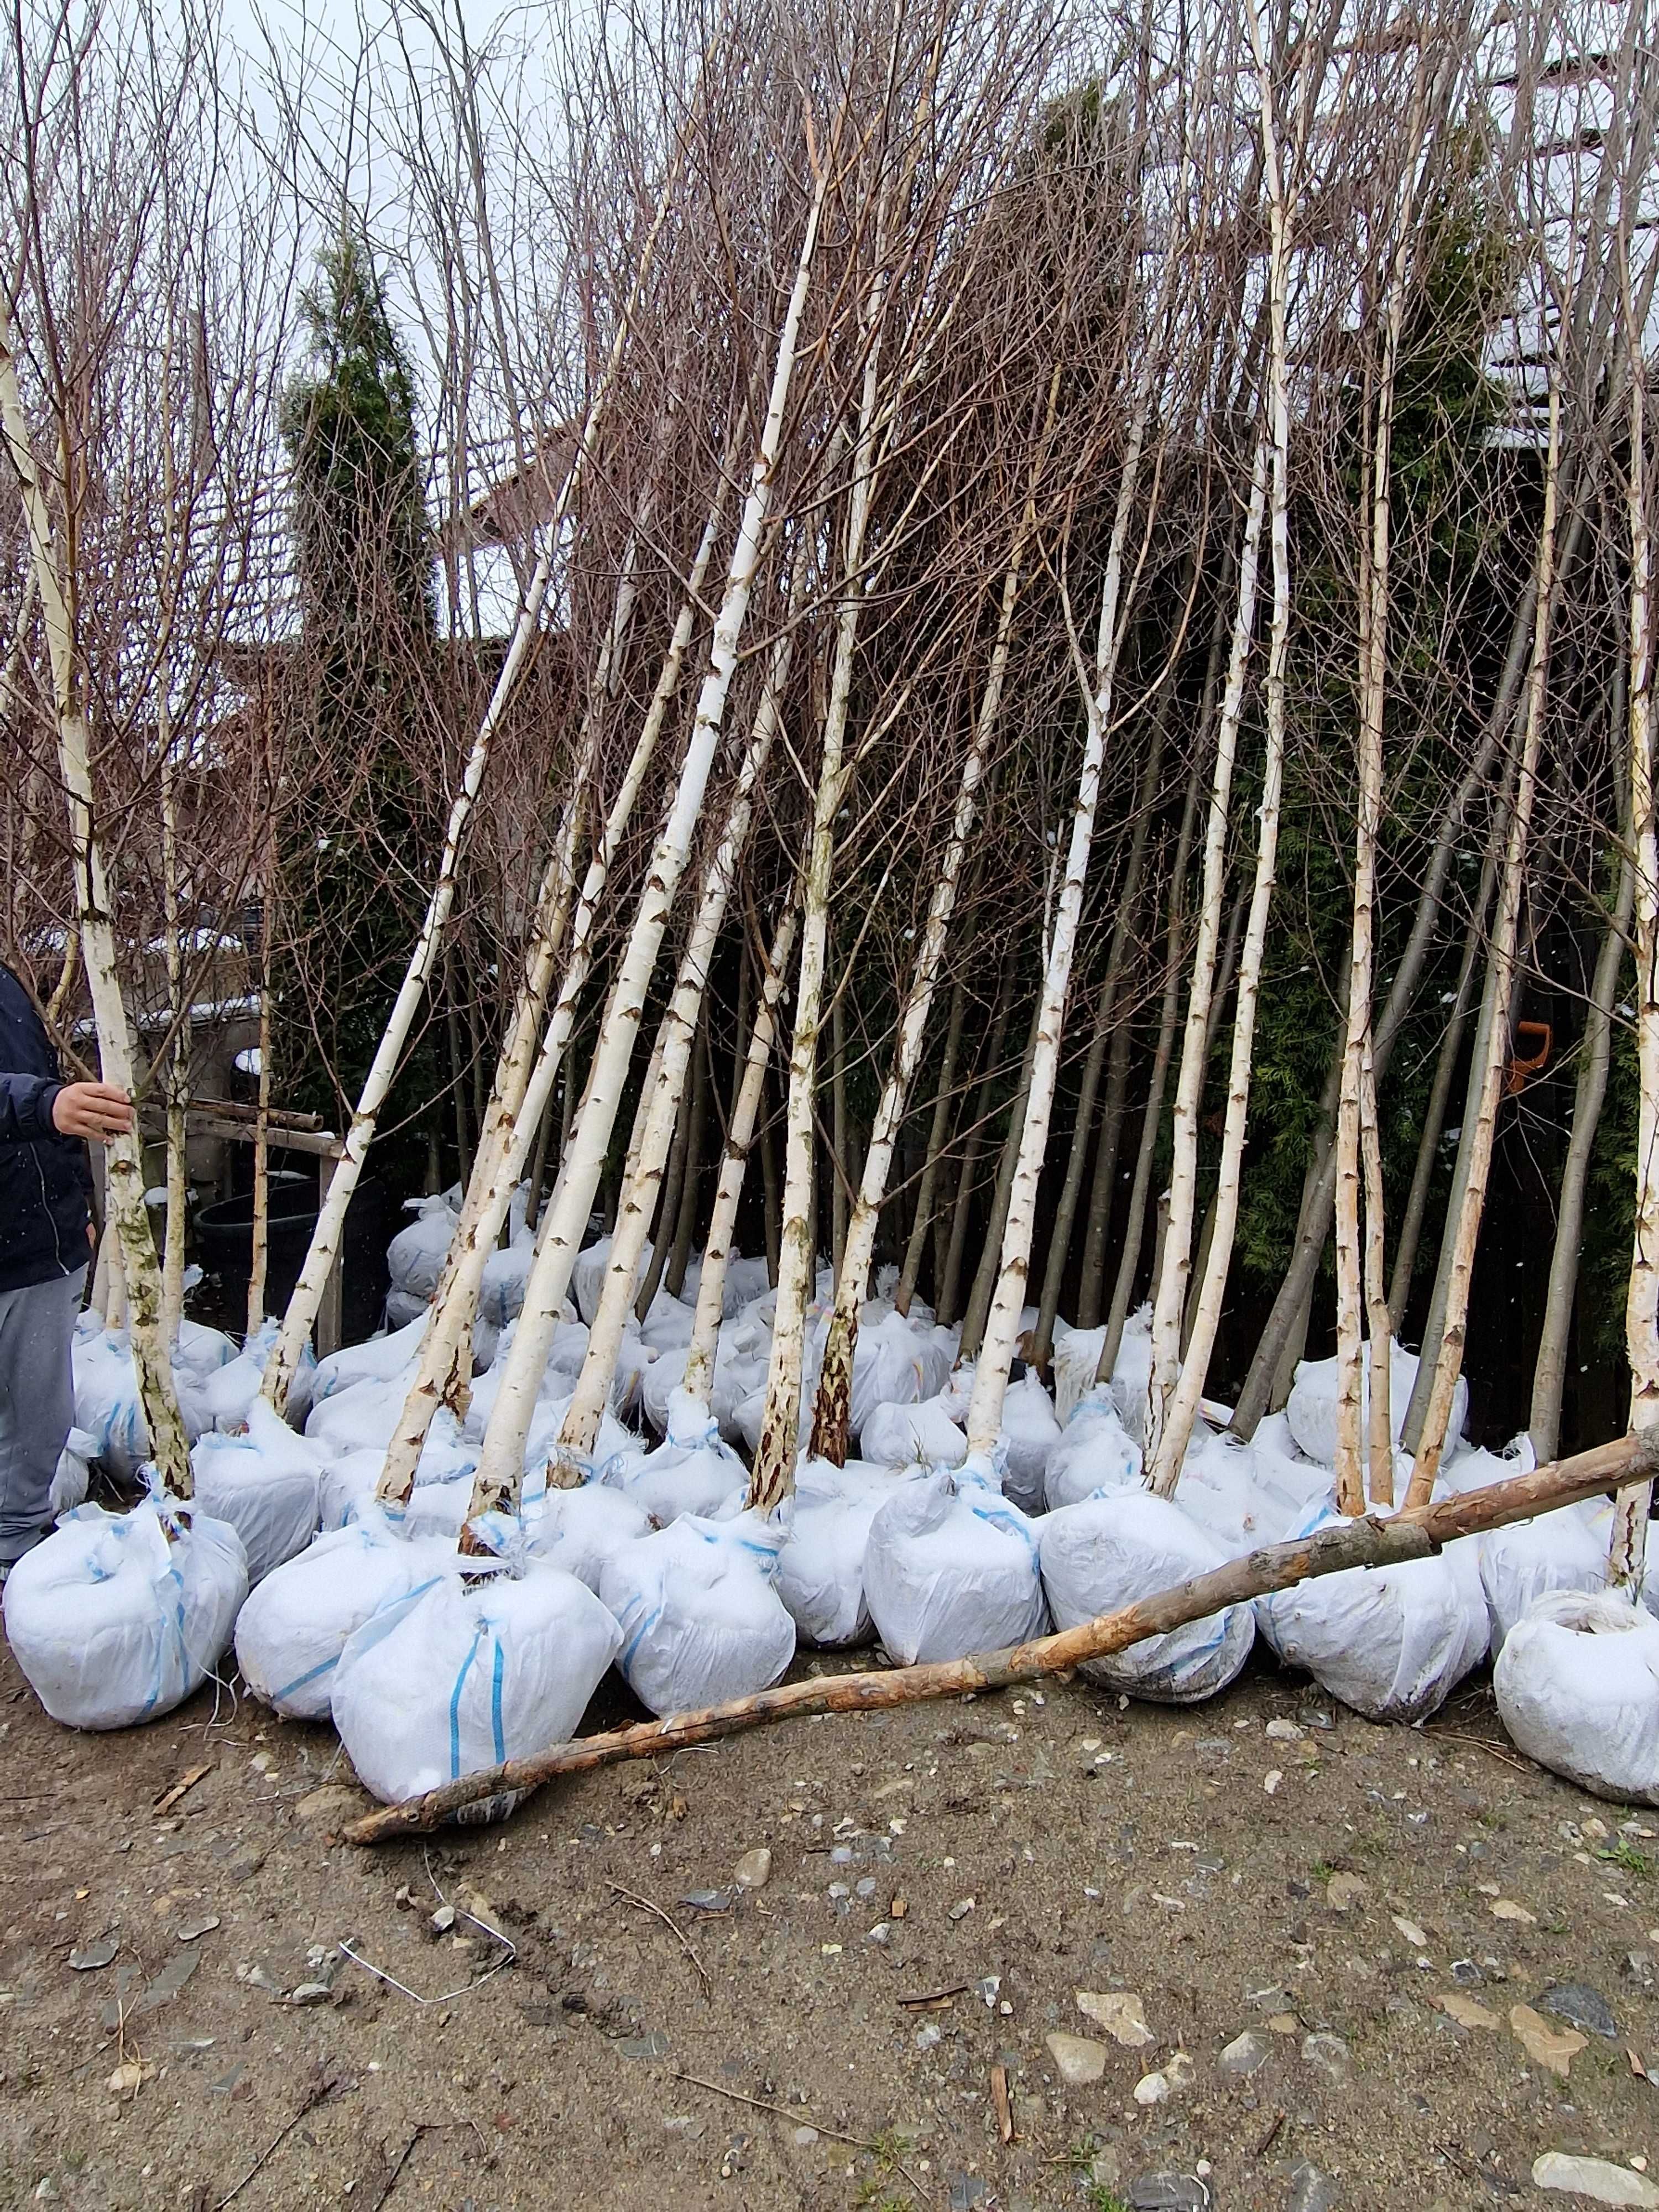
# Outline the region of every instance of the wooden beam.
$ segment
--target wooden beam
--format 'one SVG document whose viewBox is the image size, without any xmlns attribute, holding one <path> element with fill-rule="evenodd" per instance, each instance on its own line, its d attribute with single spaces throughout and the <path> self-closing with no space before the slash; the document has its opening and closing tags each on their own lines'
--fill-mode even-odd
<svg viewBox="0 0 1659 2212">
<path fill-rule="evenodd" d="M 1213 1571 L 1080 1626 L 1011 1648 L 943 1662 L 803 1680 L 713 1707 L 580 1739 L 468 1776 L 366 1816 L 343 1831 L 346 1839 L 360 1845 L 434 1827 L 464 1808 L 499 1794 L 529 1792 L 557 1777 L 674 1750 L 778 1721 L 836 1711 L 866 1711 L 993 1689 L 1066 1670 L 1236 1605 L 1324 1574 L 1429 1558 L 1457 1538 L 1521 1521 L 1652 1478 L 1659 1469 L 1659 1429 L 1646 1431 L 1499 1483 L 1382 1520 L 1369 1515 L 1340 1523 L 1305 1538 L 1253 1551 Z"/>
</svg>

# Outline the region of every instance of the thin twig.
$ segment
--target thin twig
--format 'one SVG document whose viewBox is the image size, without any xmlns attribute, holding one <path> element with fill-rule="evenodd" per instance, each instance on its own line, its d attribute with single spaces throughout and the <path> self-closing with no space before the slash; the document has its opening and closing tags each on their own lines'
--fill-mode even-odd
<svg viewBox="0 0 1659 2212">
<path fill-rule="evenodd" d="M 422 2123 L 416 2125 L 381 2185 L 379 2195 L 370 2202 L 366 2202 L 362 2212 L 378 2212 L 390 2196 L 405 2165 L 422 2136 L 428 2132 L 441 2132 L 470 2126 L 478 2139 L 481 2150 L 489 2148 L 477 2123 L 470 2118 L 446 2123 Z"/>
<path fill-rule="evenodd" d="M 257 2174 L 293 2130 L 322 2102 L 342 2087 L 342 2077 L 331 2073 L 314 2084 L 298 2109 L 263 2151 L 259 2153 L 246 2172 L 217 2203 L 214 2212 L 221 2212 Z"/>
<path fill-rule="evenodd" d="M 812 2126 L 818 2134 L 870 2152 L 879 2159 L 885 2154 L 878 2144 L 836 2129 L 801 2108 L 791 2110 L 706 2080 L 675 2071 L 672 2078 L 795 2123 Z M 927 2192 L 902 2163 L 896 2160 L 890 2162 L 923 2203 L 927 2201 Z"/>
<path fill-rule="evenodd" d="M 393 2189 L 403 2169 L 426 2130 L 419 2125 L 410 2136 L 381 2185 L 379 2195 L 364 2207 L 364 2212 L 379 2212 Z"/>
<path fill-rule="evenodd" d="M 1460 1742 L 1480 1748 L 1523 1773 L 1530 1771 L 1532 1764 L 1510 1749 L 1474 1735 L 1443 1729 L 1425 1729 L 1421 1733 L 1438 1739 Z"/>
<path fill-rule="evenodd" d="M 1264 2156 L 1276 2139 L 1287 2118 L 1285 2109 L 1280 2107 L 1275 2113 L 1251 2154 L 1253 2158 L 1258 2160 Z"/>
<path fill-rule="evenodd" d="M 611 1879 L 609 1885 L 618 1896 L 651 1913 L 665 1925 L 676 1937 L 699 1978 L 706 2000 L 712 2001 L 712 1982 L 708 1972 L 681 1928 L 664 1909 L 647 1898 Z"/>
</svg>

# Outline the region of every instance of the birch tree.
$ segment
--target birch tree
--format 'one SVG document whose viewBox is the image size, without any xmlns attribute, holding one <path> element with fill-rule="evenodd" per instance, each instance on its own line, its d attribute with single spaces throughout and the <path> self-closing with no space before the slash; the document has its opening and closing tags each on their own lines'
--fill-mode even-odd
<svg viewBox="0 0 1659 2212">
<path fill-rule="evenodd" d="M 515 620 L 511 641 L 450 805 L 443 842 L 424 916 L 403 980 L 370 1066 L 264 1376 L 260 1395 L 281 1413 L 339 1251 L 345 1216 L 385 1102 L 434 965 L 455 894 L 463 847 L 494 741 L 535 643 L 562 528 L 593 452 L 624 349 L 633 306 L 644 285 L 671 202 L 677 159 L 644 240 L 632 294 L 617 324 L 607 360 L 587 402 L 585 418 Z"/>
<path fill-rule="evenodd" d="M 525 1442 L 560 1307 L 599 1183 L 648 986 L 672 902 L 688 860 L 690 840 L 720 738 L 745 619 L 763 552 L 790 391 L 822 216 L 839 145 L 839 125 L 825 154 L 814 159 L 814 181 L 775 357 L 749 489 L 716 618 L 710 654 L 671 812 L 652 856 L 647 888 L 611 992 L 560 1188 L 549 1207 L 502 1383 L 480 1452 L 474 1512 L 510 1507 L 522 1469 Z"/>
</svg>

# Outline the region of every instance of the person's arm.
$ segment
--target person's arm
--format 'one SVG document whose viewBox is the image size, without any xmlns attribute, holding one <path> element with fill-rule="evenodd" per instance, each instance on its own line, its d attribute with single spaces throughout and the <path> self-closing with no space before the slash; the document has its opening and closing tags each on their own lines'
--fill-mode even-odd
<svg viewBox="0 0 1659 2212">
<path fill-rule="evenodd" d="M 57 1097 L 66 1087 L 57 1079 L 47 1076 L 0 1072 L 0 1143 L 16 1145 L 54 1138 L 60 1133 L 54 1123 L 53 1110 Z"/>
<path fill-rule="evenodd" d="M 132 1109 L 126 1094 L 117 1087 L 99 1082 L 64 1083 L 49 1076 L 0 1073 L 0 1143 L 20 1144 L 49 1139 L 84 1139 L 103 1143 L 132 1127 Z"/>
</svg>

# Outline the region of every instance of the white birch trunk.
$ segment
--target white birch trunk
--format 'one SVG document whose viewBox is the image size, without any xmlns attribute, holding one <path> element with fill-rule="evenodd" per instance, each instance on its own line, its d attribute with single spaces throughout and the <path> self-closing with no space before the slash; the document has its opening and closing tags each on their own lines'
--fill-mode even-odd
<svg viewBox="0 0 1659 2212">
<path fill-rule="evenodd" d="M 510 1510 L 521 1476 L 525 1442 L 560 1307 L 597 1189 L 666 919 L 684 866 L 719 739 L 771 502 L 779 447 L 828 182 L 823 172 L 816 185 L 775 362 L 769 402 L 679 784 L 669 817 L 653 855 L 641 907 L 601 1023 L 586 1090 L 558 1190 L 550 1206 L 500 1393 L 481 1451 L 477 1494 Z"/>
<path fill-rule="evenodd" d="M 1337 1121 L 1336 1217 L 1338 1368 L 1336 1475 L 1339 1506 L 1350 1516 L 1364 1512 L 1365 1502 L 1361 1444 L 1361 1311 L 1365 1270 L 1360 1230 L 1364 1069 L 1370 1054 L 1376 858 L 1383 789 L 1383 737 L 1389 581 L 1389 471 L 1395 362 L 1400 324 L 1401 295 L 1398 281 L 1391 288 L 1370 464 L 1372 508 L 1369 555 L 1362 568 L 1360 711 L 1353 905 L 1346 1015 Z M 1388 1346 L 1372 1346 L 1370 1372 L 1388 1373 Z M 1365 1178 L 1369 1236 L 1380 1237 L 1382 1224 L 1369 1224 L 1370 1178 Z M 1392 1483 L 1391 1470 L 1372 1464 L 1373 1480 Z M 1373 1104 L 1370 1137 L 1376 1140 Z"/>
<path fill-rule="evenodd" d="M 1266 684 L 1267 742 L 1255 877 L 1240 963 L 1214 1219 L 1184 1354 L 1178 1342 L 1186 1271 L 1178 1250 L 1174 1202 L 1159 1285 L 1146 1445 L 1148 1486 L 1159 1496 L 1173 1495 L 1198 1412 L 1220 1315 L 1237 1221 L 1239 1170 L 1246 1132 L 1257 994 L 1274 877 L 1285 745 L 1285 665 L 1290 605 L 1288 520 L 1289 411 L 1286 325 L 1290 223 L 1280 168 L 1270 76 L 1253 0 L 1249 0 L 1247 22 L 1255 61 L 1261 118 L 1263 173 L 1270 213 L 1268 421 L 1272 466 L 1270 514 L 1273 601 Z M 1188 1083 L 1188 1050 L 1194 1043 L 1190 1010 L 1181 1080 L 1188 1120 L 1182 1241 L 1188 1240 L 1197 1160 L 1197 1113 L 1203 1079 L 1203 1052 Z M 1206 904 L 1219 899 L 1226 812 L 1224 797 L 1218 822 L 1212 802 L 1206 860 Z M 1233 641 L 1241 691 L 1248 629 Z M 1259 447 L 1252 488 L 1253 514 L 1265 447 Z M 1218 744 L 1218 793 L 1223 779 Z"/>
<path fill-rule="evenodd" d="M 246 1325 L 247 1336 L 252 1336 L 264 1322 L 269 1255 L 269 1120 L 270 1090 L 271 1030 L 269 955 L 262 955 L 257 1106 L 252 1146 L 252 1200 L 251 1254 Z M 270 891 L 267 886 L 261 945 L 269 945 Z"/>
<path fill-rule="evenodd" d="M 1055 1209 L 1030 1358 L 1042 1372 L 1048 1373 L 1063 1276 L 1066 1270 L 1090 1146 L 1096 1098 L 1109 1044 L 1116 1040 L 1114 1064 L 1127 1077 L 1127 1028 L 1116 1020 L 1117 1000 L 1128 959 L 1129 936 L 1135 920 L 1162 757 L 1164 724 L 1161 715 L 1156 722 L 1136 799 L 1136 811 L 1127 862 L 1117 893 L 1118 906 L 1097 1008 L 1095 1030 L 1084 1068 L 1066 1174 Z M 1121 1104 L 1121 1089 L 1115 1115 L 1111 1087 L 1100 1130 L 1092 1196 L 1100 1215 L 1109 1216 Z"/>
<path fill-rule="evenodd" d="M 1639 1088 L 1633 1247 L 1626 1304 L 1626 1347 L 1632 1378 L 1631 1428 L 1640 1431 L 1659 1422 L 1659 819 L 1656 818 L 1652 612 L 1652 562 L 1644 413 L 1646 363 L 1631 304 L 1627 258 L 1623 272 L 1630 386 L 1630 460 L 1627 494 L 1631 546 L 1628 705 L 1634 884 L 1637 1035 Z M 1644 1570 L 1651 1485 L 1642 1484 L 1618 1493 L 1608 1572 L 1615 1587 L 1638 1589 Z"/>
<path fill-rule="evenodd" d="M 469 753 L 461 782 L 451 805 L 439 867 L 417 939 L 352 1116 L 337 1164 L 262 1381 L 261 1395 L 282 1413 L 340 1249 L 345 1215 L 434 965 L 454 896 L 462 847 L 495 733 L 514 690 L 540 616 L 551 558 L 544 550 L 536 566 L 495 691 Z"/>
<path fill-rule="evenodd" d="M 1179 1010 L 1180 955 L 1185 910 L 1185 885 L 1196 820 L 1200 784 L 1196 765 L 1189 775 L 1170 883 L 1170 902 L 1164 957 L 1164 980 L 1158 1028 L 1129 1198 L 1124 1236 L 1095 1378 L 1097 1384 L 1110 1382 L 1120 1348 L 1145 1237 L 1145 1221 L 1159 1124 Z M 1160 1273 L 1161 1244 L 1154 1257 L 1152 1276 L 1154 1289 Z"/>
<path fill-rule="evenodd" d="M 1151 1372 L 1146 1417 L 1146 1465 L 1152 1467 L 1169 1418 L 1181 1373 L 1181 1333 L 1188 1284 L 1198 1170 L 1199 1126 L 1225 878 L 1227 826 L 1242 714 L 1246 669 L 1254 630 L 1261 537 L 1266 507 L 1269 447 L 1264 438 L 1257 442 L 1238 566 L 1234 618 L 1206 829 L 1198 922 L 1173 1116 L 1173 1152 L 1166 1218 L 1153 1304 Z"/>
<path fill-rule="evenodd" d="M 1510 1045 L 1510 1015 L 1529 830 L 1544 716 L 1553 570 L 1560 444 L 1560 378 L 1552 369 L 1536 613 L 1516 797 L 1499 881 L 1489 982 L 1493 1014 L 1488 1030 L 1468 1164 L 1447 1268 L 1443 1325 L 1431 1384 L 1416 1447 L 1407 1505 L 1429 1502 L 1445 1444 L 1455 1385 L 1461 1373 L 1470 1288 Z"/>
<path fill-rule="evenodd" d="M 724 477 L 702 540 L 653 697 L 625 775 L 590 859 L 574 916 L 568 902 L 581 791 L 568 800 L 562 837 L 538 890 L 536 932 L 510 1036 L 500 1062 L 466 1198 L 434 1298 L 416 1376 L 390 1443 L 377 1494 L 389 1502 L 407 1502 L 430 1420 L 441 1403 L 459 1408 L 471 1373 L 471 1334 L 483 1270 L 506 1218 L 516 1183 L 546 1112 L 591 969 L 592 931 L 616 850 L 632 817 L 679 678 L 696 617 L 696 605 L 724 508 Z M 620 639 L 633 603 L 630 582 L 626 606 L 621 592 L 596 672 L 595 694 L 608 690 Z M 556 958 L 568 932 L 569 950 L 558 1000 L 538 1050 L 536 1044 Z M 579 777 L 592 770 L 599 716 L 590 707 L 587 730 L 577 750 Z"/>
<path fill-rule="evenodd" d="M 705 1247 L 691 1340 L 682 1387 L 707 1407 L 711 1400 L 724 1297 L 724 1285 L 746 1168 L 763 1091 L 766 1069 L 775 1041 L 778 1007 L 799 916 L 793 902 L 775 935 L 721 1161 L 708 1238 Z"/>
<path fill-rule="evenodd" d="M 806 1309 L 813 1291 L 813 1186 L 815 1099 L 836 822 L 851 773 L 844 755 L 859 622 L 863 603 L 865 544 L 875 477 L 876 421 L 888 272 L 885 264 L 888 205 L 884 204 L 875 230 L 876 272 L 864 319 L 866 349 L 844 540 L 843 573 L 801 910 L 801 955 L 795 1002 L 786 1116 L 786 1155 L 778 1282 L 763 1420 L 748 1493 L 748 1504 L 770 1510 L 792 1492 L 797 1453 Z"/>
<path fill-rule="evenodd" d="M 101 1079 L 132 1096 L 137 1089 L 131 1036 L 117 968 L 114 931 L 91 779 L 83 680 L 76 636 L 76 577 L 61 573 L 50 511 L 33 457 L 16 373 L 11 320 L 0 295 L 0 428 L 19 480 L 32 568 L 36 580 L 49 649 L 59 765 L 65 793 L 81 940 L 98 1042 Z M 155 1468 L 167 1489 L 181 1499 L 192 1494 L 188 1444 L 174 1390 L 165 1334 L 161 1276 L 144 1201 L 142 1147 L 136 1125 L 131 1133 L 112 1139 L 105 1148 L 106 1210 L 117 1228 L 125 1272 L 127 1325 L 138 1390 Z"/>
<path fill-rule="evenodd" d="M 585 475 L 622 358 L 631 320 L 669 208 L 672 176 L 658 203 L 629 298 L 586 415 L 582 431 L 545 532 L 544 543 L 526 590 L 507 653 L 469 754 L 449 814 L 437 875 L 406 973 L 370 1067 L 261 1385 L 261 1395 L 281 1413 L 319 1310 L 343 1237 L 344 1218 L 383 1105 L 432 971 L 455 892 L 461 849 L 493 743 L 527 660 L 540 618 L 555 550 L 576 490 Z"/>
<path fill-rule="evenodd" d="M 168 1012 L 173 1036 L 166 1072 L 166 1206 L 162 1262 L 162 1324 L 164 1339 L 170 1347 L 177 1343 L 183 1319 L 187 1200 L 185 1106 L 189 1092 L 191 1027 L 185 995 L 184 969 L 179 932 L 176 809 L 172 764 L 170 719 L 164 702 L 159 706 L 164 956 L 168 990 Z M 159 678 L 164 687 L 167 679 L 164 663 Z"/>
<path fill-rule="evenodd" d="M 1391 1361 L 1392 1325 L 1386 1284 L 1384 1190 L 1373 1060 L 1368 1036 L 1361 1073 L 1360 1115 L 1365 1212 L 1364 1292 L 1368 1321 L 1370 1394 L 1369 1415 L 1370 1495 L 1372 1504 L 1392 1507 L 1395 1502 L 1394 1460 L 1391 1406 Z"/>
<path fill-rule="evenodd" d="M 1073 823 L 1039 1000 L 1028 1089 L 1000 1254 L 997 1280 L 976 1361 L 966 1425 L 969 1458 L 990 1462 L 1000 1432 L 1002 1408 L 1024 1307 L 1037 1194 L 1060 1060 L 1062 1027 L 1091 848 L 1106 741 L 1110 725 L 1115 674 L 1125 624 L 1120 606 L 1126 556 L 1160 348 L 1160 313 L 1154 313 L 1135 392 L 1103 585 L 1092 680 L 1086 677 L 1074 646 L 1074 659 L 1085 714 L 1085 738 Z"/>
<path fill-rule="evenodd" d="M 961 773 L 951 829 L 932 896 L 896 1041 L 892 1064 L 877 1106 L 858 1191 L 850 1216 L 814 1408 L 811 1454 L 845 1464 L 853 1368 L 860 1310 L 893 1156 L 920 1057 L 989 750 L 999 718 L 1020 581 L 1024 538 L 1031 520 L 1030 507 L 1003 584 L 997 629 L 971 742 Z"/>
<path fill-rule="evenodd" d="M 948 1139 L 956 1073 L 965 1015 L 966 989 L 959 975 L 951 993 L 933 1116 L 930 1122 L 923 1171 L 918 1188 L 915 1213 L 893 1300 L 896 1311 L 908 1316 L 912 1304 L 933 1218 L 940 1158 Z"/>
<path fill-rule="evenodd" d="M 635 1293 L 639 1264 L 678 1127 L 710 969 L 753 817 L 756 792 L 781 721 L 782 699 L 792 659 L 793 629 L 787 628 L 779 641 L 720 841 L 707 864 L 699 907 L 688 934 L 673 991 L 660 1022 L 653 1071 L 642 1097 L 631 1170 L 624 1186 L 586 1357 L 558 1440 L 561 1459 L 580 1460 L 592 1453 Z M 659 1253 L 672 1230 L 665 1210 L 658 1240 Z"/>
</svg>

